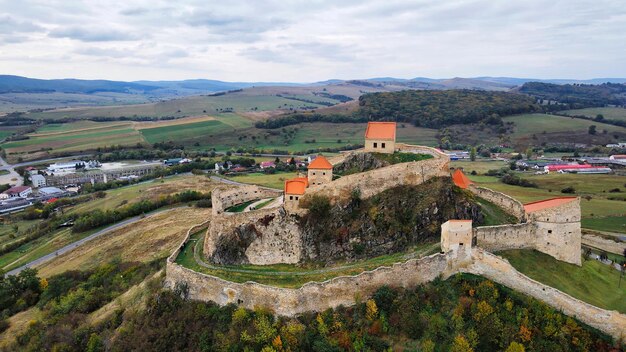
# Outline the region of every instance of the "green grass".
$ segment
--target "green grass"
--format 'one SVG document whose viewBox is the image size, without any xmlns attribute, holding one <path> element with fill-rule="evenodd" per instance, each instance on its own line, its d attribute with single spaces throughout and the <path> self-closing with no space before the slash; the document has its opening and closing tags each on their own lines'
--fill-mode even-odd
<svg viewBox="0 0 626 352">
<path fill-rule="evenodd" d="M 256 201 L 257 200 L 253 200 L 235 205 L 224 210 L 227 212 L 236 213 L 242 212 L 250 205 Z"/>
<path fill-rule="evenodd" d="M 626 280 L 622 279 L 621 287 L 618 287 L 619 279 L 619 272 L 606 265 L 594 260 L 585 261 L 581 267 L 559 261 L 546 254 L 531 250 L 511 250 L 497 253 L 509 260 L 516 269 L 535 280 L 558 289 L 588 303 L 605 309 L 616 310 L 622 313 L 626 313 Z"/>
<path fill-rule="evenodd" d="M 545 114 L 526 114 L 524 115 L 511 116 L 503 118 L 503 122 L 514 122 L 516 127 L 512 137 L 520 137 L 535 134 L 558 132 L 587 131 L 590 125 L 596 125 L 598 131 L 606 130 L 610 132 L 621 132 L 626 133 L 626 128 L 581 119 Z"/>
<path fill-rule="evenodd" d="M 506 165 L 502 163 L 490 163 L 482 161 L 472 162 L 452 162 L 450 166 L 457 167 L 463 166 L 467 176 L 479 185 L 504 193 L 524 203 L 567 195 L 559 191 L 571 185 L 576 189 L 576 195 L 583 197 L 581 201 L 582 227 L 601 231 L 620 232 L 625 232 L 626 216 L 626 202 L 617 200 L 611 200 L 607 197 L 621 196 L 625 193 L 609 193 L 608 191 L 614 188 L 619 188 L 625 191 L 623 176 L 609 175 L 559 174 L 555 173 L 544 175 L 533 175 L 532 172 L 517 173 L 523 177 L 536 183 L 539 188 L 529 188 L 503 184 L 495 177 L 480 175 L 470 175 L 471 170 L 476 170 L 483 173 L 490 169 L 497 169 Z M 586 195 L 592 198 L 589 200 L 585 199 Z"/>
<path fill-rule="evenodd" d="M 482 213 L 484 217 L 484 222 L 483 226 L 491 226 L 507 224 L 517 223 L 517 219 L 513 216 L 507 213 L 501 208 L 489 201 L 479 197 L 476 197 L 476 201 L 481 207 Z"/>
<path fill-rule="evenodd" d="M 428 154 L 422 154 L 408 153 L 396 152 L 392 154 L 378 153 L 373 153 L 375 158 L 384 161 L 388 162 L 390 164 L 395 164 L 402 163 L 419 161 L 433 158 L 433 156 Z"/>
<path fill-rule="evenodd" d="M 202 231 L 191 236 L 176 259 L 176 263 L 195 271 L 219 277 L 231 281 L 243 283 L 248 281 L 252 281 L 264 284 L 290 288 L 297 288 L 308 282 L 321 282 L 338 276 L 351 275 L 356 275 L 364 271 L 371 270 L 381 266 L 389 266 L 395 263 L 405 261 L 407 256 L 421 257 L 438 252 L 440 243 L 428 243 L 419 245 L 406 252 L 387 255 L 349 263 L 339 263 L 324 272 L 319 272 L 323 267 L 323 263 L 310 263 L 306 265 L 298 265 L 282 264 L 258 266 L 254 265 L 225 266 L 221 267 L 207 268 L 198 264 L 194 257 L 194 250 L 202 257 L 201 251 L 203 238 Z"/>
<path fill-rule="evenodd" d="M 288 172 L 284 173 L 268 174 L 258 173 L 254 173 L 240 176 L 228 177 L 231 180 L 243 183 L 254 184 L 258 185 L 272 188 L 277 189 L 283 189 L 285 180 L 293 178 L 297 176 L 297 173 L 293 172 Z"/>
<path fill-rule="evenodd" d="M 202 139 L 206 141 L 210 141 L 211 137 L 217 134 L 228 133 L 233 131 L 232 127 L 226 124 L 216 120 L 208 120 L 210 121 L 205 121 L 179 125 L 166 126 L 139 130 L 146 140 L 146 141 L 152 144 L 158 142 L 170 141 L 179 142 L 184 140 L 188 141 L 198 139 Z"/>
<path fill-rule="evenodd" d="M 617 107 L 601 107 L 597 108 L 590 108 L 569 110 L 561 111 L 561 113 L 572 115 L 581 115 L 589 117 L 594 118 L 599 114 L 603 115 L 605 119 L 620 120 L 626 121 L 626 109 Z"/>
<path fill-rule="evenodd" d="M 254 207 L 254 210 L 262 209 L 263 208 L 269 204 L 274 201 L 275 198 L 272 198 L 260 203 Z"/>
</svg>

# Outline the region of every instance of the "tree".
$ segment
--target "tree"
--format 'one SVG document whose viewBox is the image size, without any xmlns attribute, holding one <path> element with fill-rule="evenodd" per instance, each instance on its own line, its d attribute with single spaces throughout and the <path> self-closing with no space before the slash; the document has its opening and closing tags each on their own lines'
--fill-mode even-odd
<svg viewBox="0 0 626 352">
<path fill-rule="evenodd" d="M 472 147 L 470 151 L 470 159 L 471 161 L 475 161 L 476 160 L 476 156 L 477 150 L 476 152 L 476 147 Z"/>
<path fill-rule="evenodd" d="M 373 299 L 369 299 L 366 303 L 366 318 L 370 321 L 371 321 L 375 320 L 378 315 L 378 308 L 375 301 Z"/>
<path fill-rule="evenodd" d="M 590 125 L 588 129 L 588 133 L 591 135 L 595 135 L 597 131 L 596 130 L 596 125 Z"/>
<path fill-rule="evenodd" d="M 450 351 L 455 352 L 473 352 L 473 350 L 468 342 L 463 335 L 457 335 L 454 340 L 452 345 Z"/>
<path fill-rule="evenodd" d="M 533 155 L 533 150 L 530 146 L 529 148 L 527 148 L 526 152 L 526 156 L 528 160 L 531 160 Z"/>
<path fill-rule="evenodd" d="M 508 347 L 505 352 L 524 352 L 525 350 L 524 346 L 522 344 L 515 342 L 511 342 L 511 343 Z"/>
</svg>

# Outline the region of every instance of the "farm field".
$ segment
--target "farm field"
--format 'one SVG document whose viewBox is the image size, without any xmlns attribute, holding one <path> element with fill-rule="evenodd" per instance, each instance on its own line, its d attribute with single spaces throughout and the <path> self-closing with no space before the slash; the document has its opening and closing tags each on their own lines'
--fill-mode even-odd
<svg viewBox="0 0 626 352">
<path fill-rule="evenodd" d="M 107 117 L 123 117 L 144 116 L 159 117 L 172 116 L 176 117 L 195 116 L 205 114 L 213 114 L 230 110 L 237 112 L 262 111 L 275 110 L 280 108 L 289 110 L 291 108 L 296 109 L 311 106 L 321 107 L 322 105 L 283 98 L 275 95 L 255 95 L 244 91 L 217 96 L 194 96 L 151 103 L 144 104 L 98 107 L 83 107 L 53 110 L 26 114 L 27 117 L 37 119 L 88 118 L 96 116 Z M 315 101 L 316 96 L 311 94 L 310 99 Z"/>
<path fill-rule="evenodd" d="M 546 254 L 531 250 L 510 250 L 496 253 L 507 259 L 518 270 L 533 279 L 558 289 L 586 302 L 605 309 L 616 310 L 622 313 L 626 313 L 626 284 L 622 283 L 619 288 L 619 272 L 604 264 L 592 259 L 583 261 L 582 267 L 559 261 Z"/>
<path fill-rule="evenodd" d="M 2 148 L 6 151 L 8 160 L 14 161 L 18 158 L 29 160 L 39 157 L 44 157 L 50 153 L 67 152 L 80 152 L 108 146 L 121 145 L 134 145 L 145 142 L 140 133 L 133 128 L 132 123 L 108 123 L 86 124 L 82 122 L 59 125 L 53 125 L 42 131 L 27 135 L 28 139 L 3 143 Z"/>
<path fill-rule="evenodd" d="M 607 197 L 626 197 L 626 178 L 615 175 L 593 175 L 559 174 L 535 175 L 527 173 L 519 175 L 537 184 L 538 188 L 521 187 L 502 183 L 496 177 L 480 175 L 490 168 L 487 162 L 462 162 L 456 161 L 451 163 L 452 167 L 463 167 L 467 176 L 473 181 L 480 185 L 502 192 L 515 198 L 524 203 L 555 197 L 572 195 L 560 193 L 562 189 L 571 186 L 575 188 L 576 195 L 581 196 L 582 227 L 590 229 L 613 232 L 626 232 L 626 202 L 618 200 L 611 200 Z M 622 192 L 614 193 L 608 191 L 618 187 Z M 476 170 L 479 175 L 470 175 L 471 170 Z M 585 199 L 586 195 L 592 199 Z M 492 167 L 496 169 L 500 167 Z"/>
<path fill-rule="evenodd" d="M 140 95 L 109 92 L 101 92 L 90 94 L 51 92 L 46 93 L 6 93 L 0 94 L 0 113 L 4 112 L 25 111 L 33 109 L 50 108 L 61 108 L 69 106 L 82 106 L 132 104 L 144 103 L 150 101 L 147 97 Z"/>
<path fill-rule="evenodd" d="M 288 179 L 293 178 L 297 176 L 297 172 L 285 172 L 287 173 L 266 174 L 260 173 L 256 173 L 245 175 L 240 176 L 228 177 L 228 179 L 238 182 L 245 183 L 254 184 L 258 185 L 282 190 L 284 186 L 284 181 Z"/>
<path fill-rule="evenodd" d="M 113 209 L 127 204 L 131 204 L 145 200 L 155 200 L 161 197 L 190 190 L 206 193 L 211 191 L 215 185 L 208 177 L 196 175 L 180 175 L 162 179 L 158 179 L 105 191 L 106 195 L 104 198 L 100 198 L 74 206 L 65 212 L 70 213 L 82 213 L 98 209 L 105 211 Z"/>
<path fill-rule="evenodd" d="M 604 130 L 611 132 L 617 132 L 626 133 L 626 128 L 597 122 L 560 116 L 545 114 L 526 114 L 522 115 L 510 116 L 502 118 L 504 122 L 514 122 L 516 126 L 513 134 L 513 138 L 517 138 L 537 134 L 541 134 L 545 131 L 546 133 L 567 132 L 572 133 L 576 132 L 587 133 L 590 125 L 597 125 L 598 135 Z"/>
<path fill-rule="evenodd" d="M 605 119 L 622 120 L 626 121 L 626 108 L 612 107 L 600 107 L 598 108 L 590 108 L 569 110 L 561 111 L 561 113 L 572 115 L 582 115 L 594 118 L 599 114 L 603 115 Z"/>
</svg>

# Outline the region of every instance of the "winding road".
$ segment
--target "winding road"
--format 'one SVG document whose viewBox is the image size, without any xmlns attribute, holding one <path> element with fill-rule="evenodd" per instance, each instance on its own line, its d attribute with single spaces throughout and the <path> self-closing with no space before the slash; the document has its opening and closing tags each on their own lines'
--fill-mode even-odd
<svg viewBox="0 0 626 352">
<path fill-rule="evenodd" d="M 58 256 L 66 253 L 94 239 L 113 231 L 138 221 L 146 217 L 151 217 L 158 214 L 181 208 L 188 206 L 186 205 L 156 211 L 145 216 L 137 216 L 127 219 L 96 232 L 82 239 L 67 245 L 53 252 L 43 256 L 8 272 L 7 275 L 15 275 L 27 268 L 34 267 L 49 261 Z"/>
</svg>

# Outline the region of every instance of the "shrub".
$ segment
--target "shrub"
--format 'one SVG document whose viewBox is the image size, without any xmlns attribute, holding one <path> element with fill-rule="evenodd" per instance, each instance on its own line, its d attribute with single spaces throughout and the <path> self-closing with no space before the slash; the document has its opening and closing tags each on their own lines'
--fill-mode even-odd
<svg viewBox="0 0 626 352">
<path fill-rule="evenodd" d="M 561 193 L 568 194 L 574 194 L 576 191 L 574 187 L 570 186 L 567 187 L 561 190 Z"/>
<path fill-rule="evenodd" d="M 524 179 L 518 176 L 507 173 L 501 177 L 501 182 L 502 182 L 506 184 L 515 185 L 523 187 L 535 187 L 533 188 L 539 187 L 534 182 Z"/>
<path fill-rule="evenodd" d="M 330 210 L 331 206 L 329 198 L 325 196 L 321 195 L 314 195 L 303 205 L 310 210 L 310 215 L 317 219 L 327 216 Z"/>
</svg>

